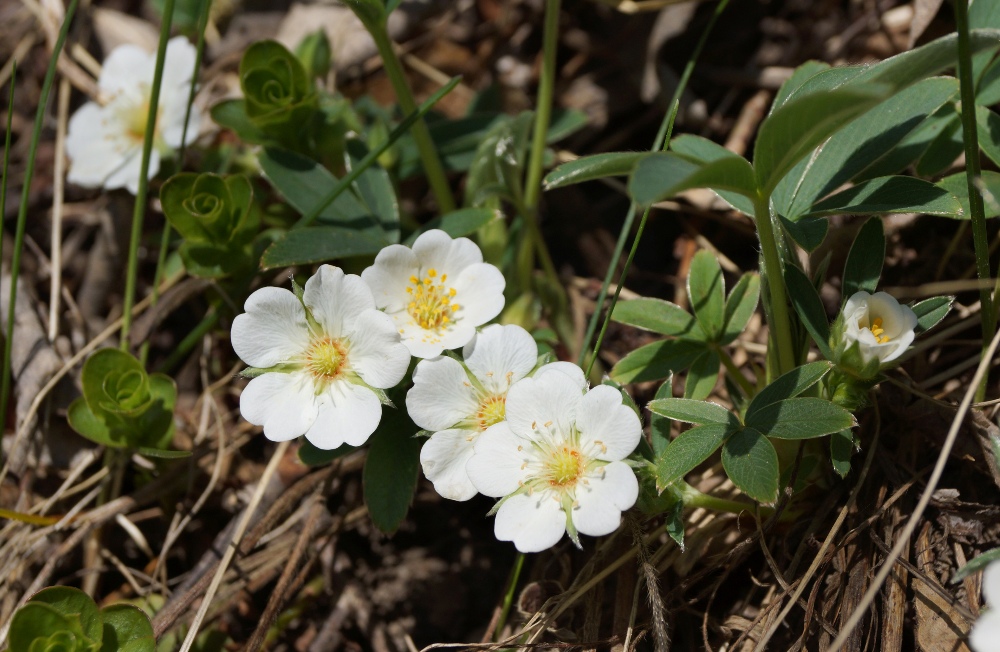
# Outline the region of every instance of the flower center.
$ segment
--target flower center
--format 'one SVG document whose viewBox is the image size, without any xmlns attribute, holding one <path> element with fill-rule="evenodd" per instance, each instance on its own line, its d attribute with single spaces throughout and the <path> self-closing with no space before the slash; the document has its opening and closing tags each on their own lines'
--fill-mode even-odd
<svg viewBox="0 0 1000 652">
<path fill-rule="evenodd" d="M 130 107 L 122 117 L 125 124 L 125 134 L 131 140 L 138 143 L 142 143 L 144 139 L 149 111 L 150 110 L 148 94 L 141 103 Z M 155 120 L 158 122 L 159 114 L 159 109 Z M 154 122 L 154 135 L 156 127 Z"/>
<path fill-rule="evenodd" d="M 886 343 L 890 341 L 890 336 L 884 335 L 883 322 L 881 316 L 872 320 L 870 326 L 867 327 L 872 333 L 878 343 Z M 859 328 L 867 328 L 860 322 L 858 323 Z"/>
<path fill-rule="evenodd" d="M 312 375 L 318 379 L 335 379 L 342 371 L 346 362 L 347 352 L 343 344 L 340 340 L 324 337 L 313 341 L 306 355 L 308 369 Z"/>
<path fill-rule="evenodd" d="M 410 295 L 410 300 L 407 306 L 407 311 L 422 329 L 440 331 L 452 320 L 453 313 L 459 309 L 459 305 L 451 302 L 456 294 L 456 289 L 444 286 L 447 279 L 447 274 L 443 274 L 439 278 L 436 270 L 432 268 L 427 271 L 427 276 L 422 279 L 415 276 L 410 277 L 411 286 L 406 288 L 406 292 Z"/>
<path fill-rule="evenodd" d="M 550 486 L 559 488 L 574 485 L 585 470 L 586 464 L 585 460 L 578 450 L 567 445 L 563 445 L 550 451 L 550 455 L 545 464 L 545 476 Z"/>
<path fill-rule="evenodd" d="M 504 420 L 505 418 L 505 396 L 503 395 L 489 397 L 482 401 L 476 414 L 476 419 L 478 422 L 480 430 L 485 430 L 491 426 Z"/>
</svg>

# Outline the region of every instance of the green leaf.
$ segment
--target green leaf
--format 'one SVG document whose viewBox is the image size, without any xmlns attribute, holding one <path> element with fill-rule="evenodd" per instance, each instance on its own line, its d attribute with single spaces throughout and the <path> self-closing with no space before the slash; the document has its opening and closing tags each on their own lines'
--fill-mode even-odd
<svg viewBox="0 0 1000 652">
<path fill-rule="evenodd" d="M 814 215 L 802 217 L 793 222 L 779 215 L 782 226 L 797 244 L 810 253 L 816 250 L 824 241 L 829 229 L 829 224 L 826 217 Z"/>
<path fill-rule="evenodd" d="M 657 488 L 662 490 L 674 482 L 681 479 L 712 455 L 720 446 L 724 440 L 733 430 L 729 424 L 707 424 L 693 428 L 682 433 L 670 443 L 659 458 L 656 473 Z"/>
<path fill-rule="evenodd" d="M 543 182 L 545 190 L 551 190 L 587 181 L 616 176 L 627 176 L 634 170 L 639 161 L 651 154 L 647 152 L 612 152 L 581 157 L 577 159 L 558 166 L 547 175 Z"/>
<path fill-rule="evenodd" d="M 337 448 L 332 450 L 326 450 L 318 448 L 307 440 L 304 440 L 298 451 L 298 456 L 301 462 L 309 467 L 323 466 L 352 452 L 358 450 L 358 447 L 348 445 L 344 444 Z"/>
<path fill-rule="evenodd" d="M 476 163 L 479 146 L 501 124 L 511 120 L 510 116 L 494 112 L 485 112 L 453 120 L 436 118 L 432 121 L 428 115 L 428 130 L 446 170 L 458 172 L 468 170 Z M 412 137 L 401 138 L 399 145 L 400 159 L 398 167 L 399 178 L 406 179 L 422 174 L 423 170 L 418 149 Z"/>
<path fill-rule="evenodd" d="M 754 428 L 769 437 L 796 440 L 813 438 L 833 433 L 856 425 L 853 415 L 847 410 L 825 399 L 810 397 L 798 397 L 785 399 L 761 408 L 746 417 L 746 426 Z"/>
<path fill-rule="evenodd" d="M 270 142 L 268 135 L 254 124 L 246 113 L 246 101 L 241 99 L 221 101 L 213 106 L 211 110 L 212 120 L 219 125 L 234 132 L 245 144 L 266 144 Z"/>
<path fill-rule="evenodd" d="M 849 429 L 844 429 L 831 435 L 830 448 L 831 462 L 834 470 L 841 478 L 845 478 L 851 470 L 851 458 L 855 450 L 853 432 Z"/>
<path fill-rule="evenodd" d="M 154 652 L 156 648 L 156 640 L 150 620 L 140 608 L 129 604 L 114 604 L 101 609 L 101 614 L 103 621 L 103 636 L 101 652 Z"/>
<path fill-rule="evenodd" d="M 389 244 L 381 237 L 364 231 L 332 226 L 317 226 L 291 230 L 280 240 L 269 246 L 261 258 L 261 268 L 265 270 L 296 265 L 326 262 L 342 258 L 361 256 L 373 256 Z"/>
<path fill-rule="evenodd" d="M 374 164 L 367 167 L 354 182 L 354 188 L 360 201 L 370 214 L 376 217 L 389 243 L 399 242 L 399 230 L 400 214 L 395 189 L 388 173 L 380 165 Z M 345 154 L 345 164 L 347 173 L 360 165 L 362 160 L 369 154 L 367 147 L 358 139 L 347 140 Z"/>
<path fill-rule="evenodd" d="M 915 304 L 912 308 L 918 319 L 916 330 L 917 333 L 922 333 L 931 329 L 947 316 L 950 311 L 954 298 L 949 296 L 939 296 L 926 299 Z"/>
<path fill-rule="evenodd" d="M 650 433 L 651 445 L 654 455 L 657 460 L 662 459 L 663 453 L 671 442 L 670 436 L 672 424 L 670 419 L 656 413 L 651 412 L 650 421 Z M 661 384 L 656 393 L 654 398 L 659 399 L 672 397 L 672 378 L 668 377 L 666 381 Z"/>
<path fill-rule="evenodd" d="M 704 333 L 692 315 L 676 304 L 664 300 L 652 298 L 640 298 L 616 303 L 611 319 L 614 321 L 661 334 L 696 341 L 704 341 Z"/>
<path fill-rule="evenodd" d="M 403 243 L 410 247 L 420 234 L 432 229 L 439 229 L 444 231 L 453 238 L 470 235 L 494 220 L 499 220 L 503 218 L 499 212 L 489 208 L 463 208 L 435 218 L 422 226 L 408 237 Z"/>
<path fill-rule="evenodd" d="M 782 375 L 770 383 L 754 397 L 747 409 L 746 420 L 750 419 L 762 409 L 780 401 L 795 397 L 802 393 L 814 385 L 832 369 L 832 363 L 825 361 L 818 361 L 800 366 Z"/>
<path fill-rule="evenodd" d="M 419 429 L 403 411 L 387 409 L 383 411 L 382 420 L 370 440 L 370 447 L 363 474 L 364 500 L 374 524 L 382 532 L 388 534 L 396 531 L 407 514 L 417 484 L 419 468 L 419 452 L 424 439 L 412 437 Z"/>
<path fill-rule="evenodd" d="M 957 106 L 953 104 L 951 117 L 942 124 L 940 130 L 935 137 L 931 140 L 915 165 L 916 175 L 928 177 L 935 176 L 948 170 L 962 153 L 964 149 L 961 121 Z"/>
<path fill-rule="evenodd" d="M 845 264 L 842 293 L 844 297 L 849 297 L 861 290 L 873 295 L 878 285 L 884 260 L 886 245 L 882 222 L 879 217 L 868 219 L 859 231 L 851 247 Z"/>
<path fill-rule="evenodd" d="M 1000 173 L 992 171 L 982 171 L 980 181 L 983 191 L 985 217 L 990 218 L 1000 216 Z M 966 174 L 962 172 L 947 177 L 938 182 L 939 186 L 956 197 L 961 205 L 961 214 L 948 216 L 966 220 L 970 219 L 971 213 L 969 205 L 969 195 Z"/>
<path fill-rule="evenodd" d="M 952 129 L 957 115 L 956 107 L 953 102 L 947 102 L 908 134 L 891 150 L 872 162 L 852 179 L 856 183 L 864 180 L 897 174 L 916 162 L 923 156 L 931 145 L 945 129 Z"/>
<path fill-rule="evenodd" d="M 690 366 L 685 383 L 684 397 L 689 399 L 702 400 L 709 396 L 717 383 L 719 373 L 720 357 L 716 351 L 706 350 L 694 360 Z"/>
<path fill-rule="evenodd" d="M 727 439 L 722 448 L 722 462 L 728 476 L 738 488 L 751 498 L 759 502 L 768 503 L 777 500 L 779 485 L 779 463 L 776 451 L 770 441 L 758 431 L 748 427 L 739 431 Z"/>
<path fill-rule="evenodd" d="M 48 607 L 61 616 L 68 624 L 68 628 L 77 638 L 77 644 L 81 650 L 98 646 L 102 638 L 102 619 L 96 604 L 86 593 L 74 588 L 57 586 L 44 589 L 33 595 L 23 609 L 29 605 Z M 12 652 L 16 650 L 12 626 L 11 637 Z M 33 622 L 32 629 L 37 626 Z"/>
<path fill-rule="evenodd" d="M 760 292 L 760 276 L 755 273 L 749 272 L 743 274 L 731 291 L 726 301 L 725 308 L 725 326 L 719 340 L 720 344 L 726 345 L 735 340 L 742 332 L 751 318 L 758 304 Z"/>
<path fill-rule="evenodd" d="M 696 253 L 692 260 L 687 281 L 687 291 L 695 315 L 702 330 L 706 333 L 709 340 L 716 341 L 721 337 L 725 322 L 725 285 L 720 265 L 714 253 L 702 249 Z"/>
<path fill-rule="evenodd" d="M 340 181 L 318 163 L 288 150 L 268 146 L 258 156 L 261 167 L 270 182 L 292 206 L 303 215 L 309 215 L 326 200 L 329 194 Z M 348 190 L 340 193 L 335 199 L 320 211 L 316 221 L 324 224 L 350 228 L 385 240 L 378 218 Z"/>
<path fill-rule="evenodd" d="M 869 180 L 835 194 L 811 207 L 808 214 L 812 216 L 847 214 L 920 213 L 950 217 L 955 216 L 963 209 L 958 199 L 939 186 L 925 180 L 904 176 L 891 176 Z"/>
<path fill-rule="evenodd" d="M 821 299 L 814 285 L 799 268 L 790 264 L 786 266 L 784 276 L 790 300 L 798 316 L 825 358 L 830 359 L 832 355 L 829 345 L 830 328 L 827 316 Z"/>
<path fill-rule="evenodd" d="M 704 343 L 681 340 L 664 340 L 645 345 L 629 353 L 612 368 L 610 374 L 613 379 L 622 384 L 662 379 L 673 373 L 685 370 L 705 349 Z"/>
<path fill-rule="evenodd" d="M 984 569 L 990 564 L 1000 558 L 1000 548 L 994 548 L 974 558 L 955 573 L 950 582 L 954 584 L 974 573 Z"/>
<path fill-rule="evenodd" d="M 830 65 L 824 62 L 813 60 L 809 60 L 794 69 L 791 76 L 782 84 L 777 93 L 772 104 L 771 112 L 785 103 L 790 96 L 804 85 L 807 80 L 824 71 L 830 70 Z"/>
<path fill-rule="evenodd" d="M 65 650 L 73 652 L 78 649 L 86 649 L 87 642 L 77 623 L 47 604 L 28 602 L 14 613 L 10 626 L 9 635 L 10 652 L 30 652 L 54 650 L 61 652 Z M 91 641 L 91 650 L 101 643 L 99 638 L 96 642 Z"/>
<path fill-rule="evenodd" d="M 553 111 L 549 126 L 546 132 L 546 144 L 552 144 L 564 139 L 586 127 L 589 123 L 589 117 L 585 112 L 574 109 L 560 109 L 558 108 Z"/>
<path fill-rule="evenodd" d="M 98 444 L 113 448 L 124 448 L 128 445 L 122 438 L 113 438 L 111 432 L 102 420 L 98 419 L 94 414 L 83 397 L 79 397 L 70 404 L 67 413 L 68 423 L 74 431 L 91 441 Z"/>
<path fill-rule="evenodd" d="M 670 151 L 675 153 L 692 162 L 702 165 L 729 158 L 735 155 L 730 150 L 708 139 L 690 134 L 684 134 L 670 141 Z M 711 190 L 717 194 L 735 209 L 752 217 L 754 214 L 753 199 L 744 194 L 726 190 L 715 186 L 709 186 Z"/>
<path fill-rule="evenodd" d="M 875 86 L 863 89 L 838 89 L 797 98 L 794 94 L 787 102 L 768 117 L 760 127 L 755 146 L 753 160 L 757 186 L 768 196 L 781 179 L 803 158 L 845 124 L 880 102 L 887 94 L 884 88 Z"/>
<path fill-rule="evenodd" d="M 647 404 L 647 409 L 656 414 L 678 421 L 697 424 L 719 424 L 734 428 L 740 425 L 736 416 L 726 408 L 716 403 L 700 400 L 692 400 L 684 398 L 662 398 L 651 401 Z"/>
<path fill-rule="evenodd" d="M 670 151 L 648 155 L 640 160 L 630 178 L 629 191 L 634 201 L 645 206 L 673 196 L 685 190 L 697 188 L 709 188 L 728 191 L 750 197 L 755 194 L 753 171 L 749 163 L 741 157 L 733 153 L 710 162 L 699 164 Z"/>
<path fill-rule="evenodd" d="M 989 109 L 981 106 L 976 106 L 977 133 L 980 149 L 994 164 L 1000 165 L 1000 116 Z"/>
<path fill-rule="evenodd" d="M 992 106 L 1000 101 L 1000 57 L 998 57 L 984 70 L 977 89 L 976 100 L 977 104 L 981 106 Z"/>
</svg>

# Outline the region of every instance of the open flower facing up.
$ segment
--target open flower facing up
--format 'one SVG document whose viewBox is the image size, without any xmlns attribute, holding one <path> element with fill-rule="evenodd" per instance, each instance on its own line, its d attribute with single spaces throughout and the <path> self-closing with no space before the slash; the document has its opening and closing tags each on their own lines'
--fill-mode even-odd
<svg viewBox="0 0 1000 652">
<path fill-rule="evenodd" d="M 974 652 L 1000 652 L 1000 561 L 994 561 L 983 571 L 982 590 L 988 609 L 985 613 L 981 614 L 970 633 L 969 642 Z"/>
<path fill-rule="evenodd" d="M 440 357 L 420 361 L 413 374 L 414 384 L 406 396 L 407 411 L 417 426 L 435 432 L 422 447 L 420 457 L 424 474 L 434 485 L 436 491 L 445 498 L 462 501 L 472 498 L 477 492 L 466 470 L 466 464 L 473 454 L 474 444 L 480 433 L 505 420 L 507 394 L 512 385 L 532 373 L 538 361 L 537 345 L 529 333 L 517 325 L 491 325 L 483 329 L 463 350 L 464 364 L 450 357 Z M 534 373 L 535 377 L 552 372 L 566 374 L 577 386 L 580 393 L 586 390 L 586 382 L 582 369 L 572 363 L 556 362 L 542 366 Z"/>
<path fill-rule="evenodd" d="M 549 373 L 517 382 L 507 394 L 506 420 L 479 435 L 466 469 L 478 492 L 501 499 L 496 513 L 495 532 L 498 539 L 512 541 L 520 552 L 537 552 L 555 545 L 565 532 L 579 546 L 578 533 L 594 536 L 609 534 L 620 526 L 621 512 L 632 506 L 638 497 L 638 482 L 631 468 L 622 460 L 634 450 L 641 437 L 641 424 L 635 412 L 623 404 L 620 391 L 603 384 L 584 394 L 570 376 L 562 373 Z"/>
<path fill-rule="evenodd" d="M 373 265 L 362 272 L 362 277 L 371 287 L 377 306 L 392 318 L 403 342 L 415 357 L 432 358 L 444 350 L 462 347 L 474 337 L 476 328 L 496 316 L 503 308 L 505 279 L 497 267 L 483 262 L 481 250 L 468 238 L 453 239 L 442 230 L 429 230 L 418 237 L 411 248 L 396 244 L 385 247 L 378 254 Z"/>
<path fill-rule="evenodd" d="M 914 339 L 918 318 L 910 307 L 901 304 L 890 295 L 884 292 L 878 292 L 872 295 L 864 291 L 858 291 L 848 299 L 842 311 L 843 322 L 843 337 L 848 348 L 857 341 L 863 359 L 866 363 L 877 358 L 882 365 L 901 356 Z"/>
<path fill-rule="evenodd" d="M 87 102 L 70 118 L 65 150 L 72 162 L 67 180 L 83 187 L 126 188 L 134 194 L 138 192 L 143 142 L 147 122 L 156 56 L 135 45 L 123 45 L 114 49 L 105 60 L 98 81 L 101 103 Z M 176 37 L 168 41 L 161 84 L 154 138 L 148 172 L 151 178 L 159 171 L 160 158 L 181 145 L 187 103 L 197 50 L 183 37 Z M 200 114 L 193 106 L 186 137 L 189 144 L 197 136 Z"/>
<path fill-rule="evenodd" d="M 369 287 L 357 275 L 345 275 L 340 268 L 324 265 L 307 282 L 300 298 L 288 290 L 272 287 L 258 289 L 246 300 L 245 313 L 235 317 L 231 335 L 233 349 L 250 366 L 253 377 L 240 397 L 240 412 L 248 422 L 263 426 L 264 434 L 273 441 L 284 441 L 303 435 L 318 448 L 329 450 L 344 444 L 359 446 L 369 438 L 381 419 L 382 403 L 379 390 L 395 386 L 406 373 L 410 357 L 391 320 L 376 309 Z"/>
</svg>

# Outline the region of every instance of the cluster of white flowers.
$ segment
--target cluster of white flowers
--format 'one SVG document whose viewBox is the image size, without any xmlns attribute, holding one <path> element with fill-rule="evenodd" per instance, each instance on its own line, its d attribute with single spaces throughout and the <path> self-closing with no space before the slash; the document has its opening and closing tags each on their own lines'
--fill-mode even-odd
<svg viewBox="0 0 1000 652">
<path fill-rule="evenodd" d="M 86 102 L 69 120 L 65 151 L 72 162 L 67 180 L 83 187 L 126 188 L 134 194 L 138 192 L 143 141 L 145 136 L 156 57 L 138 46 L 126 44 L 115 48 L 104 61 L 98 81 L 99 102 Z M 190 87 L 197 51 L 184 37 L 175 37 L 168 42 L 166 51 L 155 125 L 154 144 L 147 172 L 151 178 L 159 172 L 160 159 L 181 146 Z M 185 145 L 197 137 L 200 114 L 196 108 L 192 107 Z"/>
<path fill-rule="evenodd" d="M 638 481 L 623 459 L 635 449 L 642 433 L 639 418 L 614 387 L 599 386 L 589 390 L 581 367 L 567 362 L 540 364 L 537 345 L 529 333 L 517 325 L 492 325 L 476 331 L 503 309 L 504 278 L 497 268 L 482 261 L 482 253 L 473 242 L 432 229 L 417 238 L 411 249 L 397 244 L 385 248 L 359 277 L 325 264 L 297 293 L 269 286 L 252 293 L 232 327 L 232 346 L 254 376 L 241 395 L 240 412 L 274 441 L 304 436 L 322 450 L 365 443 L 379 424 L 386 391 L 405 377 L 411 355 L 419 359 L 406 400 L 408 414 L 418 426 L 432 432 L 419 455 L 424 473 L 443 497 L 466 501 L 478 493 L 497 498 L 495 529 L 498 539 L 512 541 L 521 552 L 538 551 L 555 545 L 565 532 L 579 545 L 578 533 L 596 536 L 612 533 L 638 497 Z M 464 347 L 461 358 L 443 352 Z"/>
<path fill-rule="evenodd" d="M 974 652 L 1000 652 L 1000 561 L 994 561 L 984 570 L 982 578 L 982 590 L 988 610 L 980 616 L 971 631 L 969 637 L 969 642 Z"/>
</svg>

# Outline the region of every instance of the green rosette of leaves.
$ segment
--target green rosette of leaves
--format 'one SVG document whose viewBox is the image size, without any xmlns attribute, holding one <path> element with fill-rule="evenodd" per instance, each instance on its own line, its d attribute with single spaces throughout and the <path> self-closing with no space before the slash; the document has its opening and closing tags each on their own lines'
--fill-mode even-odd
<svg viewBox="0 0 1000 652">
<path fill-rule="evenodd" d="M 99 609 L 94 601 L 80 590 L 68 587 L 50 587 L 38 592 L 13 615 L 9 632 L 9 652 L 153 652 L 157 647 L 149 618 L 137 607 L 126 604 L 116 604 Z"/>
<path fill-rule="evenodd" d="M 252 269 L 254 264 L 250 244 L 259 229 L 259 215 L 254 208 L 252 186 L 246 177 L 238 175 L 225 177 L 210 173 L 180 173 L 171 177 L 162 187 L 160 197 L 165 215 L 170 224 L 185 240 L 178 251 L 189 273 L 204 278 L 219 278 Z"/>
<path fill-rule="evenodd" d="M 289 148 L 296 149 L 302 139 L 303 128 L 311 123 L 316 113 L 318 102 L 314 87 L 300 60 L 283 46 L 275 41 L 266 40 L 255 43 L 248 48 L 241 61 L 239 71 L 241 86 L 244 94 L 246 115 L 253 124 L 269 136 Z"/>
<path fill-rule="evenodd" d="M 114 448 L 131 448 L 152 456 L 175 457 L 177 452 L 165 450 L 171 441 L 173 430 L 173 412 L 176 399 L 176 387 L 173 380 L 164 374 L 148 374 L 138 360 L 126 352 L 115 349 L 103 349 L 90 356 L 83 366 L 82 375 L 83 396 L 70 405 L 68 416 L 71 427 L 83 436 L 97 443 Z"/>
</svg>

